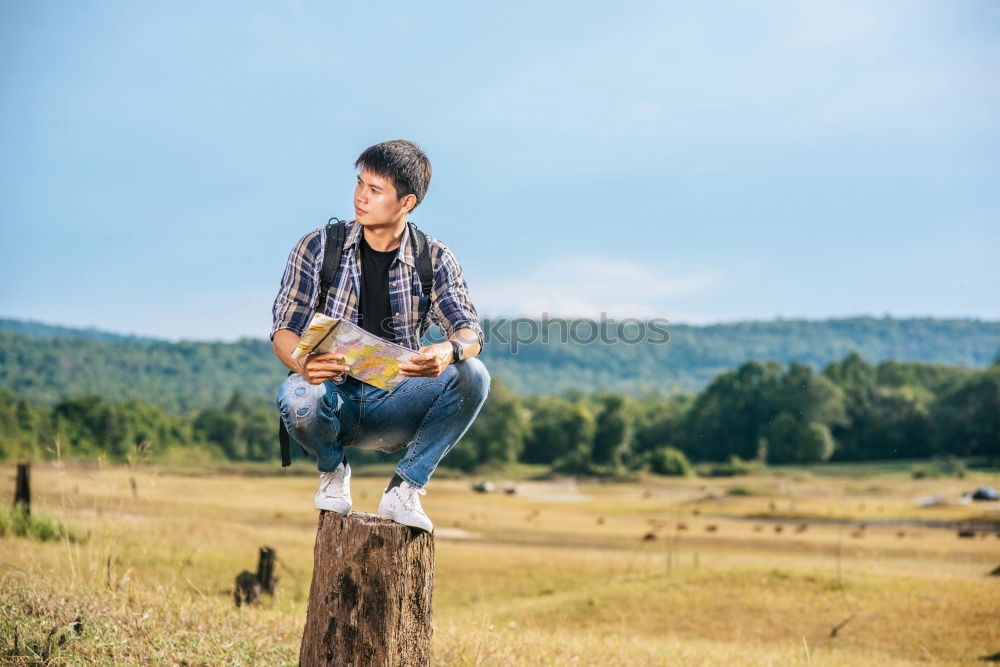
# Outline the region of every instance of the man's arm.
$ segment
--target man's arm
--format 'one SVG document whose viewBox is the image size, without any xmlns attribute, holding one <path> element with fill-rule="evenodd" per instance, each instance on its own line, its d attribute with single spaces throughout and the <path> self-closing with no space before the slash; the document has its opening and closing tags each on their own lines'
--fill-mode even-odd
<svg viewBox="0 0 1000 667">
<path fill-rule="evenodd" d="M 478 314 L 472 302 L 462 270 L 453 252 L 445 246 L 441 251 L 435 267 L 434 284 L 435 295 L 430 310 L 430 316 L 433 322 L 438 325 L 448 340 L 456 340 L 468 347 L 475 343 L 478 353 L 484 342 L 484 336 L 480 323 Z"/>
<path fill-rule="evenodd" d="M 343 360 L 343 355 L 325 354 L 309 355 L 304 359 L 296 359 L 290 356 L 299 344 L 301 335 L 311 319 L 318 297 L 318 264 L 322 256 L 323 242 L 320 229 L 305 234 L 290 252 L 279 291 L 272 308 L 273 321 L 271 332 L 272 348 L 274 353 L 283 364 L 312 384 L 319 384 L 340 375 L 350 369 L 336 362 Z"/>
<path fill-rule="evenodd" d="M 300 336 L 290 329 L 280 329 L 274 333 L 272 340 L 273 351 L 286 367 L 302 376 L 308 382 L 312 384 L 320 384 L 348 372 L 349 368 L 345 365 L 336 362 L 344 360 L 344 354 L 325 353 L 309 355 L 303 359 L 295 359 L 291 355 L 300 342 Z"/>
<path fill-rule="evenodd" d="M 463 345 L 463 359 L 474 357 L 479 355 L 482 349 L 480 341 L 481 337 L 481 331 L 476 330 L 469 328 L 463 328 L 456 331 L 449 339 L 449 341 L 453 340 L 458 342 Z"/>
<path fill-rule="evenodd" d="M 322 260 L 323 239 L 320 230 L 314 230 L 301 237 L 289 254 L 278 292 L 272 307 L 272 324 L 270 335 L 273 342 L 279 330 L 286 330 L 300 337 L 311 319 L 318 300 L 318 265 Z M 287 367 L 288 363 L 275 347 L 276 354 Z M 285 352 L 290 354 L 293 347 Z"/>
<path fill-rule="evenodd" d="M 478 356 L 482 349 L 484 338 L 477 312 L 471 301 L 461 268 L 452 252 L 445 246 L 438 258 L 434 275 L 435 293 L 430 312 L 431 319 L 445 334 L 447 341 L 419 348 L 419 354 L 411 357 L 409 363 L 400 364 L 400 373 L 409 376 L 437 376 L 452 362 L 453 348 L 449 341 L 458 341 L 463 347 L 463 358 Z"/>
<path fill-rule="evenodd" d="M 447 341 L 421 347 L 418 354 L 410 357 L 410 363 L 400 363 L 399 368 L 402 375 L 415 377 L 428 376 L 434 377 L 439 376 L 452 361 L 454 353 L 452 344 L 448 341 L 454 340 L 463 345 L 463 360 L 477 355 L 482 351 L 474 329 L 460 329 Z"/>
<path fill-rule="evenodd" d="M 292 371 L 301 374 L 302 370 L 300 360 L 292 358 L 291 354 L 296 348 L 300 341 L 300 336 L 293 331 L 286 329 L 280 329 L 273 334 L 272 341 L 272 346 L 274 353 L 282 363 Z"/>
</svg>

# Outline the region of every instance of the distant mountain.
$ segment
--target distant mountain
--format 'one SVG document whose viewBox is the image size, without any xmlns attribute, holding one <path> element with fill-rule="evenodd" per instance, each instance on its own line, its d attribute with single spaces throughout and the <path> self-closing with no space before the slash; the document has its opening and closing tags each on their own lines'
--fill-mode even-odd
<svg viewBox="0 0 1000 667">
<path fill-rule="evenodd" d="M 137 342 L 153 342 L 157 339 L 145 337 L 138 337 L 113 333 L 93 328 L 80 329 L 48 324 L 31 320 L 21 320 L 0 318 L 0 330 L 13 332 L 34 338 L 80 338 L 90 340 L 117 341 L 129 340 Z"/>
<path fill-rule="evenodd" d="M 648 390 L 668 392 L 701 390 L 719 372 L 733 369 L 749 359 L 806 362 L 817 370 L 855 350 L 871 362 L 890 360 L 935 362 L 953 366 L 986 367 L 1000 354 L 1000 322 L 960 319 L 858 317 L 815 321 L 801 320 L 754 321 L 703 326 L 666 324 L 666 336 L 649 336 L 641 342 L 586 342 L 589 335 L 610 340 L 634 333 L 606 327 L 599 332 L 585 324 L 549 322 L 549 342 L 536 342 L 542 323 L 522 320 L 515 325 L 523 341 L 535 335 L 536 341 L 514 346 L 511 321 L 485 321 L 488 333 L 483 359 L 493 374 L 522 394 L 560 393 L 572 387 L 587 392 L 601 390 L 635 394 Z M 247 339 L 233 343 L 209 342 L 169 342 L 6 319 L 0 321 L 0 384 L 35 402 L 52 403 L 63 397 L 97 392 L 114 401 L 134 398 L 175 411 L 185 411 L 228 399 L 233 391 L 270 401 L 286 372 L 265 340 Z"/>
<path fill-rule="evenodd" d="M 635 344 L 585 344 L 553 342 L 526 345 L 513 354 L 511 345 L 487 344 L 484 358 L 490 368 L 521 393 L 559 392 L 568 387 L 637 393 L 645 389 L 698 391 L 720 372 L 733 369 L 748 360 L 775 360 L 786 364 L 796 359 L 818 369 L 854 350 L 873 363 L 885 360 L 918 361 L 979 368 L 988 366 L 1000 352 L 1000 322 L 960 319 L 909 318 L 905 319 L 861 317 L 815 321 L 799 320 L 754 321 L 703 326 L 667 325 L 670 339 L 666 344 L 641 343 Z M 490 327 L 491 338 L 511 338 L 510 325 L 504 328 Z M 560 329 L 550 325 L 550 333 Z"/>
</svg>

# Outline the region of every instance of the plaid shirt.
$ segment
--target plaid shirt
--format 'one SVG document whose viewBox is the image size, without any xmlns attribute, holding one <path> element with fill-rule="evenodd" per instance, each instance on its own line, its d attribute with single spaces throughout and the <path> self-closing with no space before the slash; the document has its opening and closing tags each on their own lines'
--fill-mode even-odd
<svg viewBox="0 0 1000 667">
<path fill-rule="evenodd" d="M 433 271 L 430 309 L 422 292 L 407 224 L 404 230 L 398 252 L 389 269 L 390 304 L 394 315 L 393 324 L 397 343 L 412 349 L 419 349 L 421 339 L 434 321 L 449 339 L 458 329 L 467 328 L 475 331 L 482 347 L 484 338 L 477 313 L 471 301 L 460 265 L 451 250 L 444 243 L 426 235 Z M 326 245 L 325 226 L 303 235 L 291 251 L 272 310 L 273 320 L 270 338 L 280 329 L 289 329 L 301 336 L 311 319 L 319 300 L 319 275 Z M 336 319 L 345 319 L 357 324 L 361 272 L 360 253 L 361 225 L 353 220 L 347 222 L 341 265 L 328 294 L 325 314 Z"/>
</svg>

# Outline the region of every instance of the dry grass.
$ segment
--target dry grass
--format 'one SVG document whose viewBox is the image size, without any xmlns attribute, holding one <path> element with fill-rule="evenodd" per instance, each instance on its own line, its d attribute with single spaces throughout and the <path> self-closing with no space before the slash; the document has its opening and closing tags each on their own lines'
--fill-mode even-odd
<svg viewBox="0 0 1000 667">
<path fill-rule="evenodd" d="M 435 479 L 423 503 L 438 526 L 433 649 L 436 664 L 670 664 L 780 664 L 857 665 L 940 664 L 969 661 L 1000 651 L 1000 579 L 986 574 L 1000 563 L 1000 540 L 995 535 L 960 540 L 952 529 L 877 524 L 877 518 L 954 519 L 998 514 L 982 504 L 916 508 L 914 499 L 938 492 L 955 496 L 982 483 L 997 485 L 997 476 L 915 481 L 899 475 L 865 479 L 798 474 L 738 481 L 750 494 L 726 494 L 734 480 L 645 480 L 636 484 L 586 484 L 576 488 L 523 484 L 519 495 L 471 493 L 468 481 Z M 186 475 L 162 468 L 34 466 L 34 506 L 90 536 L 83 544 L 64 539 L 45 542 L 10 535 L 0 540 L 0 661 L 49 663 L 295 664 L 311 572 L 316 513 L 312 506 L 313 476 Z M 236 573 L 255 567 L 257 548 L 274 546 L 280 560 L 278 594 L 256 607 L 235 609 L 230 594 Z M 374 512 L 384 479 L 354 477 L 355 508 Z M 751 518 L 760 515 L 855 519 L 851 524 L 827 524 Z M 4 467 L 0 498 L 13 496 L 13 466 Z"/>
</svg>

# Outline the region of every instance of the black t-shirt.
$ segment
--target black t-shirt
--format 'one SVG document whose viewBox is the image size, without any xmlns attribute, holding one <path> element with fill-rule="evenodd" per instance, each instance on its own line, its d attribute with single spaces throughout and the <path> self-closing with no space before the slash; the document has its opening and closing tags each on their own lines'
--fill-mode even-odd
<svg viewBox="0 0 1000 667">
<path fill-rule="evenodd" d="M 368 332 L 391 341 L 395 341 L 395 336 L 389 292 L 389 268 L 398 253 L 398 248 L 384 252 L 373 250 L 361 233 L 361 292 L 358 305 L 359 325 Z"/>
</svg>

